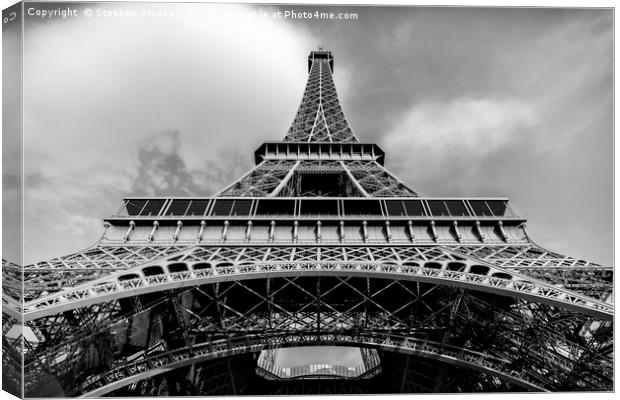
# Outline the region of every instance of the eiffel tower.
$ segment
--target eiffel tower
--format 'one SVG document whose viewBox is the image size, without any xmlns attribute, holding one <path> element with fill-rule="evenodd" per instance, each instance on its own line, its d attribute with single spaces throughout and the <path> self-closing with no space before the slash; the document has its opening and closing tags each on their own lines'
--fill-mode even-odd
<svg viewBox="0 0 620 400">
<path fill-rule="evenodd" d="M 526 220 L 515 212 L 506 198 L 448 198 L 421 196 L 384 168 L 385 153 L 377 144 L 358 142 L 340 106 L 333 80 L 334 59 L 330 51 L 318 50 L 308 56 L 308 80 L 300 107 L 283 141 L 263 143 L 254 153 L 257 166 L 212 197 L 134 197 L 125 199 L 121 210 L 105 220 L 105 232 L 97 245 L 74 254 L 21 267 L 3 261 L 3 358 L 5 383 L 20 388 L 22 361 L 25 396 L 85 396 L 367 393 L 448 393 L 482 391 L 613 391 L 613 339 L 612 268 L 558 254 L 535 244 L 524 229 Z M 310 363 L 300 356 L 298 366 L 280 366 L 278 353 L 298 347 L 311 352 L 314 346 L 347 346 L 360 353 L 360 364 Z"/>
</svg>

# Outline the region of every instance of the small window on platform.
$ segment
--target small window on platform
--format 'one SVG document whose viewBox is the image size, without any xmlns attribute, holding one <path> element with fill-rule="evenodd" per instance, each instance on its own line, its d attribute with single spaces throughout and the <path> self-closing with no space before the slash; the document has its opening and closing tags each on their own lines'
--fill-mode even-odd
<svg viewBox="0 0 620 400">
<path fill-rule="evenodd" d="M 463 201 L 459 200 L 446 200 L 445 202 L 451 216 L 469 216 L 469 212 L 467 210 Z"/>
<path fill-rule="evenodd" d="M 189 206 L 191 201 L 189 200 L 184 200 L 178 199 L 180 200 L 172 200 L 171 204 L 170 205 L 166 214 L 168 216 L 184 216 Z"/>
<path fill-rule="evenodd" d="M 210 263 L 206 263 L 202 262 L 204 263 L 197 263 L 192 266 L 193 271 L 194 270 L 198 270 L 209 269 L 211 268 L 211 264 Z"/>
<path fill-rule="evenodd" d="M 231 213 L 232 216 L 246 216 L 250 214 L 251 204 L 252 206 L 252 201 L 250 200 L 235 200 Z"/>
<path fill-rule="evenodd" d="M 126 206 L 128 215 L 131 216 L 139 215 L 142 210 L 146 204 L 148 200 L 143 200 L 133 199 L 127 201 Z"/>
<path fill-rule="evenodd" d="M 271 200 L 261 199 L 258 203 L 256 215 L 294 215 L 295 205 L 295 200 L 283 200 L 275 199 Z"/>
<path fill-rule="evenodd" d="M 164 274 L 162 267 L 158 266 L 151 266 L 142 269 L 143 274 L 148 277 L 149 276 L 161 275 Z"/>
<path fill-rule="evenodd" d="M 188 270 L 188 268 L 187 264 L 183 263 L 174 263 L 168 265 L 168 269 L 170 273 L 174 273 L 186 271 Z"/>
<path fill-rule="evenodd" d="M 427 202 L 429 206 L 432 215 L 435 216 L 450 216 L 450 214 L 443 200 L 429 200 Z"/>
<path fill-rule="evenodd" d="M 403 203 L 405 207 L 406 211 L 409 216 L 425 216 L 426 214 L 423 207 L 422 202 L 419 200 L 404 200 Z"/>
<path fill-rule="evenodd" d="M 452 271 L 463 271 L 465 268 L 465 264 L 460 262 L 449 262 L 447 265 L 447 270 Z"/>
<path fill-rule="evenodd" d="M 344 208 L 344 214 L 348 216 L 353 215 L 380 216 L 382 216 L 381 208 L 379 200 L 343 200 Z"/>
<path fill-rule="evenodd" d="M 428 262 L 424 264 L 425 269 L 426 268 L 437 269 L 441 269 L 443 265 L 437 262 Z"/>
<path fill-rule="evenodd" d="M 205 214 L 208 204 L 208 200 L 192 200 L 190 205 L 187 211 L 187 216 L 202 216 Z"/>
<path fill-rule="evenodd" d="M 480 265 L 473 265 L 472 267 L 471 265 L 469 272 L 475 274 L 482 275 L 487 275 L 490 269 L 488 267 Z"/>
<path fill-rule="evenodd" d="M 325 200 L 305 199 L 301 199 L 300 214 L 303 215 L 338 215 L 338 207 L 337 200 Z"/>
<path fill-rule="evenodd" d="M 510 280 L 513 278 L 512 275 L 506 273 L 500 272 L 495 272 L 497 273 L 493 273 L 491 276 L 496 278 Z"/>
<path fill-rule="evenodd" d="M 469 203 L 474 211 L 476 216 L 493 216 L 492 212 L 491 211 L 487 205 L 487 202 L 483 200 L 470 200 Z"/>
<path fill-rule="evenodd" d="M 125 281 L 129 280 L 138 279 L 140 278 L 140 276 L 136 274 L 126 274 L 128 275 L 123 275 L 118 277 L 118 281 Z"/>
<path fill-rule="evenodd" d="M 140 216 L 157 216 L 162 208 L 165 202 L 165 200 L 148 200 L 147 204 L 145 206 L 140 213 Z"/>
<path fill-rule="evenodd" d="M 407 214 L 402 201 L 398 200 L 386 200 L 385 202 L 388 215 L 393 216 L 406 216 Z"/>
</svg>

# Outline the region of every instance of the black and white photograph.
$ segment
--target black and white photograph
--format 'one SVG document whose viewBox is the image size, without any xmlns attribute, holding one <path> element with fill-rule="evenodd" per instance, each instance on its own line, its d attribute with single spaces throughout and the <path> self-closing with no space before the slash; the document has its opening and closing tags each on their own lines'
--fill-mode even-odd
<svg viewBox="0 0 620 400">
<path fill-rule="evenodd" d="M 423 394 L 614 392 L 614 10 L 612 2 L 585 4 L 378 4 L 183 2 L 26 2 L 2 2 L 2 384 L 7 398 L 392 395 Z"/>
</svg>

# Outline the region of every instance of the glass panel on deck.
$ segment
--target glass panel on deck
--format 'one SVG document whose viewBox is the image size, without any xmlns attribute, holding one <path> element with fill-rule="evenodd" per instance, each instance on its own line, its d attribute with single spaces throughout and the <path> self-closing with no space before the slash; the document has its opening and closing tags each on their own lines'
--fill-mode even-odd
<svg viewBox="0 0 620 400">
<path fill-rule="evenodd" d="M 432 215 L 435 216 L 450 216 L 450 214 L 443 200 L 428 200 L 427 202 L 429 206 Z"/>
<path fill-rule="evenodd" d="M 385 201 L 388 214 L 388 215 L 393 216 L 406 216 L 407 214 L 402 201 L 400 200 L 387 200 Z"/>
<path fill-rule="evenodd" d="M 133 199 L 127 201 L 126 206 L 127 212 L 129 216 L 134 216 L 139 215 L 141 210 L 143 209 L 147 202 L 147 200 L 141 200 Z"/>
<path fill-rule="evenodd" d="M 512 217 L 514 216 L 507 205 L 507 202 L 503 201 L 487 201 L 486 203 L 491 210 L 494 216 L 507 217 Z"/>
<path fill-rule="evenodd" d="M 487 205 L 487 202 L 483 200 L 469 200 L 469 203 L 474 211 L 476 216 L 493 216 L 493 215 L 491 211 Z"/>
<path fill-rule="evenodd" d="M 250 200 L 235 200 L 231 213 L 232 216 L 246 216 L 250 214 L 250 212 L 252 201 Z"/>
<path fill-rule="evenodd" d="M 147 204 L 146 205 L 140 213 L 140 216 L 157 216 L 159 213 L 165 202 L 165 200 L 148 200 Z"/>
<path fill-rule="evenodd" d="M 423 207 L 422 202 L 418 200 L 404 200 L 403 203 L 407 212 L 408 216 L 425 216 L 426 214 Z"/>
<path fill-rule="evenodd" d="M 202 216 L 205 214 L 208 204 L 208 200 L 192 200 L 186 215 L 189 216 Z"/>
<path fill-rule="evenodd" d="M 181 216 L 185 215 L 191 201 L 183 199 L 178 199 L 180 200 L 172 200 L 172 201 L 166 213 L 167 216 Z"/>
<path fill-rule="evenodd" d="M 301 199 L 300 214 L 303 215 L 338 215 L 338 211 L 337 200 L 319 200 Z"/>
<path fill-rule="evenodd" d="M 229 216 L 231 212 L 232 208 L 234 204 L 234 200 L 223 200 L 217 199 L 219 200 L 215 200 L 215 202 L 211 212 L 211 215 L 216 216 Z"/>
<path fill-rule="evenodd" d="M 465 205 L 462 200 L 446 200 L 445 202 L 451 216 L 469 216 L 469 213 L 466 208 Z"/>
<path fill-rule="evenodd" d="M 295 200 L 261 199 L 258 203 L 256 215 L 294 215 L 295 204 Z"/>
<path fill-rule="evenodd" d="M 355 215 L 382 216 L 381 208 L 379 200 L 343 200 L 344 208 L 344 214 L 348 216 L 351 215 Z"/>
</svg>

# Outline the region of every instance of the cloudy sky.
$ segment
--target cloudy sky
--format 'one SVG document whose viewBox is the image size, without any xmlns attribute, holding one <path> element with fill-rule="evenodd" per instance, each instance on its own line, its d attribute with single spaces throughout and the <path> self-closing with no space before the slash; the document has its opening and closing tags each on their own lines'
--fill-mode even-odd
<svg viewBox="0 0 620 400">
<path fill-rule="evenodd" d="M 306 54 L 321 45 L 335 55 L 335 79 L 343 108 L 359 140 L 378 143 L 387 151 L 386 166 L 422 195 L 508 196 L 519 213 L 528 218 L 528 230 L 533 239 L 551 250 L 605 264 L 612 265 L 612 174 L 613 160 L 612 11 L 601 9 L 519 9 L 383 7 L 168 5 L 90 4 L 94 16 L 84 17 L 84 7 L 77 7 L 80 17 L 43 19 L 34 15 L 26 19 L 24 48 L 25 263 L 71 253 L 95 243 L 103 231 L 102 219 L 119 209 L 123 195 L 210 195 L 252 166 L 252 152 L 262 141 L 282 139 L 299 104 L 307 76 Z M 330 21 L 272 18 L 274 11 L 357 13 L 357 20 Z M 137 11 L 138 17 L 97 17 L 97 10 L 118 11 Z M 142 10 L 165 11 L 167 17 L 141 17 Z"/>
</svg>

